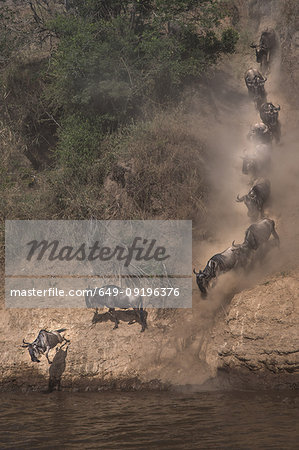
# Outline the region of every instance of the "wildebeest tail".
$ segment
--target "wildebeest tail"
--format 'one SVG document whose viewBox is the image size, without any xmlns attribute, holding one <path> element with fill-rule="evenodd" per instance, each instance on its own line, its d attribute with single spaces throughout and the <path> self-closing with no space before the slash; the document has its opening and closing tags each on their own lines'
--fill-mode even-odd
<svg viewBox="0 0 299 450">
<path fill-rule="evenodd" d="M 54 330 L 59 333 L 66 331 L 68 329 L 63 328 L 62 329 Z"/>
</svg>

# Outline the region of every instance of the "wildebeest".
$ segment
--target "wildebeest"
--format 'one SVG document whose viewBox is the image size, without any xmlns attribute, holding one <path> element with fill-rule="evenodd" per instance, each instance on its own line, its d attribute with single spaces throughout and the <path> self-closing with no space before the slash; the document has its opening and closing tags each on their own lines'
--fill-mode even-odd
<svg viewBox="0 0 299 450">
<path fill-rule="evenodd" d="M 126 322 L 130 325 L 135 323 L 139 323 L 143 326 L 143 320 L 145 321 L 145 325 L 147 329 L 147 326 L 146 322 L 148 314 L 147 311 L 143 311 L 143 318 L 141 320 L 140 311 L 135 309 L 133 310 L 116 310 L 113 312 L 108 312 L 100 314 L 98 312 L 98 308 L 95 309 L 94 315 L 92 319 L 92 324 L 100 323 L 110 321 L 114 322 L 114 324 L 116 320 L 118 325 L 120 321 Z"/>
<path fill-rule="evenodd" d="M 247 136 L 248 139 L 256 144 L 270 144 L 272 141 L 272 135 L 271 131 L 267 125 L 262 122 L 254 124 L 251 128 L 250 131 Z"/>
<path fill-rule="evenodd" d="M 248 259 L 249 252 L 249 248 L 244 246 L 231 246 L 222 252 L 217 254 L 210 258 L 205 268 L 202 271 L 196 272 L 194 268 L 193 271 L 196 276 L 196 280 L 199 290 L 204 298 L 207 294 L 207 289 L 212 279 L 216 278 L 219 274 L 227 272 L 235 268 L 244 267 L 246 266 Z"/>
<path fill-rule="evenodd" d="M 44 353 L 50 365 L 51 363 L 48 356 L 50 349 L 54 348 L 58 344 L 64 342 L 71 342 L 59 334 L 67 329 L 60 329 L 54 331 L 40 330 L 38 335 L 36 339 L 31 343 L 26 343 L 23 338 L 23 343 L 22 347 L 28 348 L 29 353 L 33 362 L 40 362 L 39 357 Z"/>
<path fill-rule="evenodd" d="M 109 312 L 113 315 L 115 324 L 114 329 L 118 328 L 118 319 L 114 316 L 115 308 L 126 309 L 132 308 L 139 311 L 142 326 L 141 333 L 147 328 L 145 312 L 143 308 L 142 296 L 126 295 L 125 290 L 115 285 L 105 285 L 98 290 L 93 296 L 91 287 L 85 290 L 85 303 L 88 308 L 107 307 L 109 308 Z M 100 296 L 100 291 L 104 293 Z"/>
<path fill-rule="evenodd" d="M 256 60 L 260 65 L 262 74 L 269 71 L 271 62 L 272 62 L 275 51 L 277 47 L 277 40 L 275 32 L 273 29 L 268 29 L 263 31 L 260 38 L 259 45 L 251 44 L 250 46 L 256 50 Z"/>
<path fill-rule="evenodd" d="M 273 103 L 269 102 L 268 102 L 261 104 L 260 112 L 260 116 L 262 120 L 268 127 L 275 138 L 275 139 L 278 143 L 280 139 L 280 124 L 278 120 L 278 116 L 280 109 L 280 105 L 277 106 L 279 107 L 275 107 Z"/>
<path fill-rule="evenodd" d="M 245 155 L 242 157 L 243 161 L 242 168 L 242 173 L 251 176 L 255 179 L 259 177 L 264 176 L 268 174 L 271 166 L 271 146 L 264 144 L 255 145 L 255 149 L 250 151 L 249 152 L 245 151 Z"/>
<path fill-rule="evenodd" d="M 251 68 L 245 72 L 244 78 L 248 91 L 249 95 L 253 100 L 257 109 L 259 109 L 262 104 L 266 101 L 266 94 L 264 86 L 267 78 L 262 75 L 257 69 Z"/>
<path fill-rule="evenodd" d="M 244 243 L 236 245 L 233 241 L 232 246 L 235 248 L 246 248 L 250 250 L 256 250 L 262 245 L 267 242 L 272 234 L 277 245 L 279 245 L 279 237 L 275 229 L 275 223 L 272 219 L 264 218 L 258 222 L 251 225 L 246 229 L 245 235 Z"/>
<path fill-rule="evenodd" d="M 239 202 L 244 202 L 248 210 L 248 216 L 254 220 L 256 220 L 260 216 L 262 219 L 264 215 L 264 207 L 269 199 L 270 195 L 270 181 L 266 179 L 261 178 L 254 181 L 253 185 L 248 194 L 241 197 L 238 194 L 236 201 Z"/>
</svg>

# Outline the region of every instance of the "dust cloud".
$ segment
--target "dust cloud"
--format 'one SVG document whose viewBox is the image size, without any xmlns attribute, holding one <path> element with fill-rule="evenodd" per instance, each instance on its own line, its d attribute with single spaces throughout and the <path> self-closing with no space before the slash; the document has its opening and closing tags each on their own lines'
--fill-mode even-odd
<svg viewBox="0 0 299 450">
<path fill-rule="evenodd" d="M 196 270 L 203 269 L 209 259 L 215 254 L 221 252 L 230 246 L 233 240 L 243 242 L 246 229 L 251 224 L 245 204 L 235 202 L 237 194 L 243 195 L 247 193 L 252 185 L 247 175 L 242 174 L 242 153 L 251 146 L 246 137 L 251 125 L 261 121 L 258 112 L 248 95 L 243 74 L 250 67 L 259 68 L 253 52 L 251 55 L 237 56 L 226 62 L 210 82 L 208 99 L 213 99 L 205 104 L 201 97 L 196 126 L 200 137 L 204 136 L 209 148 L 208 164 L 207 168 L 209 183 L 212 187 L 207 214 L 206 228 L 210 231 L 205 239 L 195 242 L 193 246 L 193 266 Z M 210 289 L 206 299 L 202 299 L 194 277 L 193 282 L 193 319 L 200 337 L 197 350 L 199 359 L 204 360 L 204 345 L 218 314 L 225 315 L 227 306 L 235 294 L 279 273 L 285 273 L 298 269 L 299 259 L 299 231 L 298 227 L 299 211 L 299 156 L 298 147 L 299 133 L 298 112 L 288 95 L 292 90 L 290 86 L 292 81 L 283 74 L 281 68 L 281 55 L 279 50 L 266 83 L 267 101 L 281 106 L 279 117 L 281 125 L 281 140 L 278 144 L 273 141 L 271 168 L 267 176 L 271 183 L 271 199 L 264 215 L 274 220 L 280 239 L 280 248 L 273 248 L 262 260 L 257 259 L 252 271 L 232 271 L 219 277 L 215 285 Z"/>
</svg>

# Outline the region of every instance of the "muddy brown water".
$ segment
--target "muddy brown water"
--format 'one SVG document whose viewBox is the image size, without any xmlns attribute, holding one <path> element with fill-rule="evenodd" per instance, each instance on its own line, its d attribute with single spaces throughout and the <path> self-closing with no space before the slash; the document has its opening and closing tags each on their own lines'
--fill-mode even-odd
<svg viewBox="0 0 299 450">
<path fill-rule="evenodd" d="M 287 449 L 298 448 L 299 437 L 298 418 L 299 395 L 295 392 L 254 392 L 232 392 L 154 393 L 150 392 L 128 393 L 121 392 L 107 393 L 75 393 L 55 392 L 49 395 L 33 393 L 29 394 L 0 394 L 0 449 L 32 448 L 139 449 Z"/>
</svg>

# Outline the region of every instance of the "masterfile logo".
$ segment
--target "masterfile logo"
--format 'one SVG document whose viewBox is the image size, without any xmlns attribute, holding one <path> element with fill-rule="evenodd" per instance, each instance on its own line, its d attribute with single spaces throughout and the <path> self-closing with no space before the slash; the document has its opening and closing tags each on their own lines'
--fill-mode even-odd
<svg viewBox="0 0 299 450">
<path fill-rule="evenodd" d="M 171 292 L 185 292 L 178 289 L 188 285 L 188 293 L 191 289 L 192 232 L 191 221 L 93 221 L 6 221 L 5 236 L 6 254 L 5 269 L 7 306 L 35 307 L 84 306 L 72 292 L 83 292 L 87 286 L 97 287 L 101 292 L 101 286 L 113 285 L 126 292 L 137 292 L 145 297 L 155 297 L 155 304 L 159 303 L 157 298 Z M 169 307 L 185 307 L 179 301 L 176 294 L 175 305 Z M 56 300 L 59 296 L 61 304 Z M 165 300 L 161 304 L 165 305 Z"/>
</svg>

